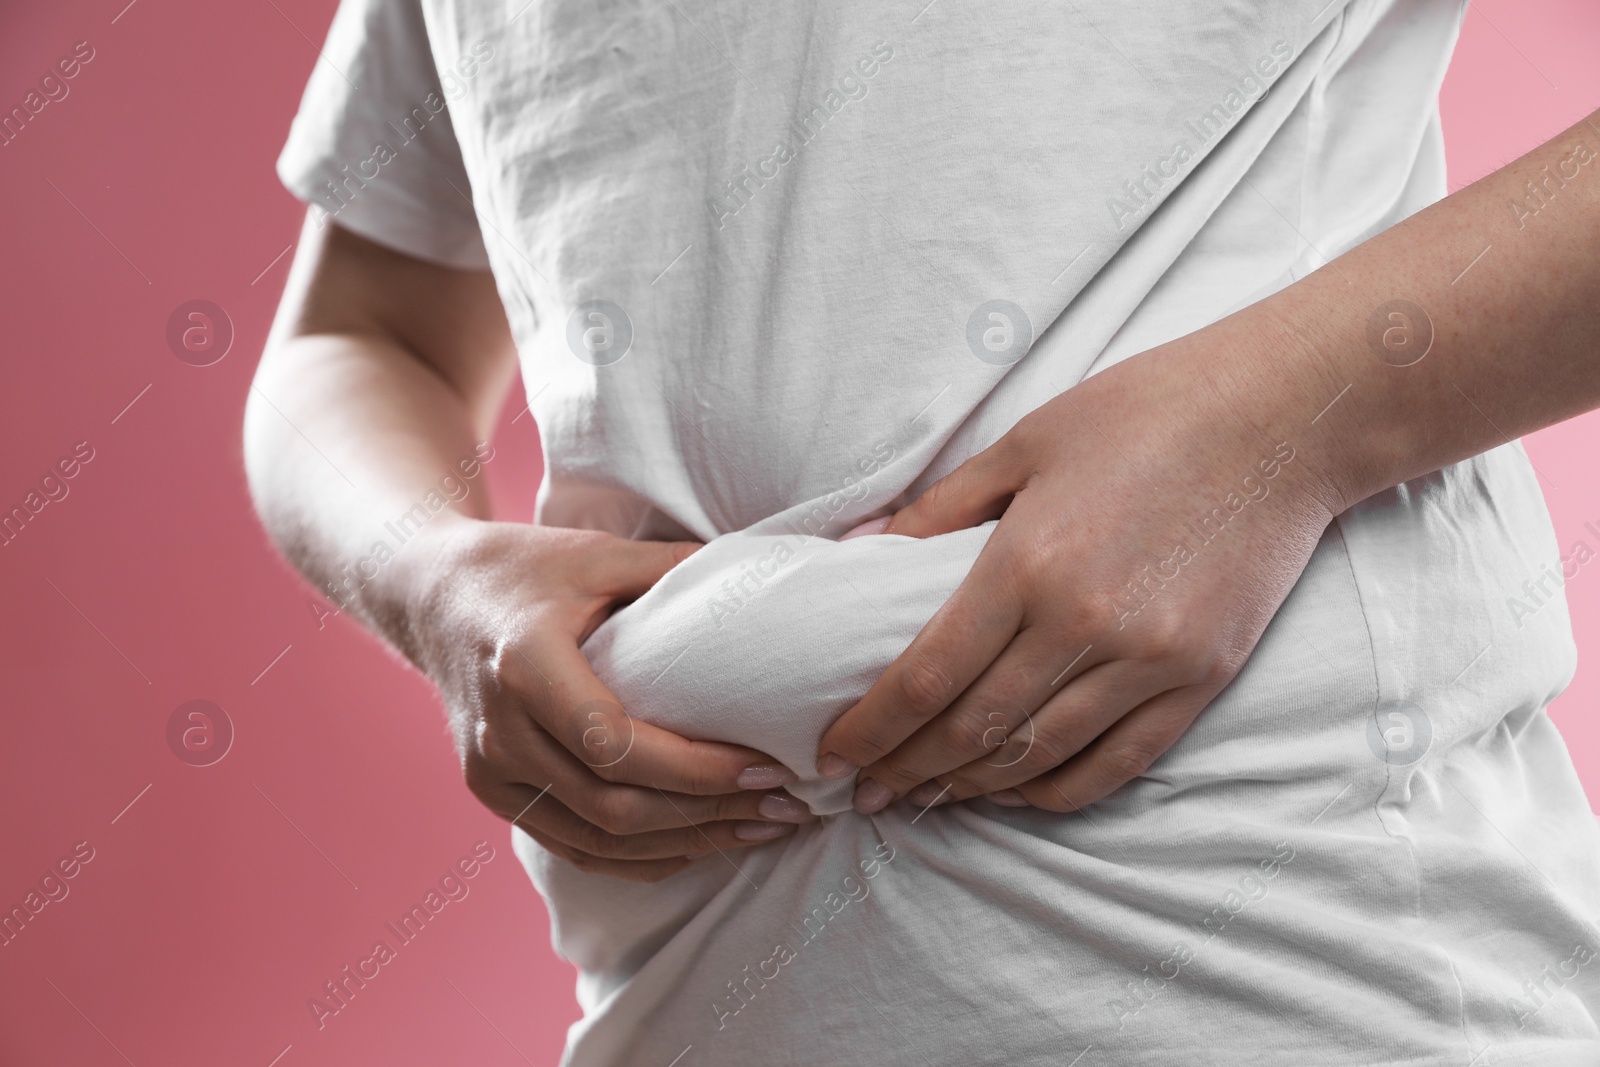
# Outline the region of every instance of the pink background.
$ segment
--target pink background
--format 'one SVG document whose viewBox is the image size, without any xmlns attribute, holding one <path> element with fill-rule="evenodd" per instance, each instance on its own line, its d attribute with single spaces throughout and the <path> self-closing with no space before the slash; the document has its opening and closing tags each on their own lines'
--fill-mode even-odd
<svg viewBox="0 0 1600 1067">
<path fill-rule="evenodd" d="M 576 1011 L 570 969 L 549 950 L 547 916 L 506 843 L 506 830 L 463 789 L 433 691 L 343 619 L 318 631 L 308 591 L 272 553 L 249 508 L 240 455 L 240 415 L 302 211 L 275 181 L 272 165 L 334 9 L 333 0 L 230 4 L 183 0 L 10 3 L 0 21 L 0 105 L 9 110 L 80 39 L 97 55 L 0 156 L 5 225 L 2 306 L 8 384 L 0 396 L 0 510 L 10 510 L 81 440 L 95 456 L 0 555 L 5 743 L 0 750 L 0 910 L 8 910 L 82 840 L 95 856 L 0 955 L 0 1062 L 9 1065 L 216 1064 L 553 1063 Z M 1577 120 L 1600 98 L 1600 8 L 1590 0 L 1480 0 L 1471 13 L 1443 96 L 1453 187 L 1469 182 Z M 496 853 L 455 901 L 319 1031 L 306 1002 L 375 941 L 481 839 Z M 1600 420 L 1594 414 L 1529 438 L 1565 550 L 1600 516 L 1593 470 Z M 1600 580 L 1585 568 L 1568 588 L 1583 663 L 1554 711 L 1591 793 L 1600 793 L 1600 734 L 1589 713 L 1600 691 Z M 514 397 L 486 473 L 501 517 L 528 517 L 539 472 L 536 433 Z M 164 342 L 168 314 L 192 298 L 222 304 L 237 331 L 230 354 L 207 368 L 180 363 Z M 177 705 L 200 697 L 223 706 L 237 731 L 231 751 L 213 767 L 189 767 L 168 750 L 165 726 Z"/>
</svg>

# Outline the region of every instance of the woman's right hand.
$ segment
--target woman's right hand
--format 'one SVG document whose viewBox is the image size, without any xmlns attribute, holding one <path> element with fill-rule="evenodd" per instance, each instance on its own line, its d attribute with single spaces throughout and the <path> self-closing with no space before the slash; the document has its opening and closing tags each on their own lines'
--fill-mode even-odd
<svg viewBox="0 0 1600 1067">
<path fill-rule="evenodd" d="M 580 869 L 638 881 L 659 881 L 704 856 L 782 837 L 815 818 L 804 804 L 781 790 L 797 776 L 765 754 L 741 746 L 690 740 L 630 717 L 591 670 L 579 646 L 619 604 L 635 599 L 700 546 L 692 542 L 637 542 L 598 532 L 461 518 L 441 514 L 389 564 L 394 615 L 382 627 L 438 687 L 444 697 L 467 785 L 483 804 Z"/>
</svg>

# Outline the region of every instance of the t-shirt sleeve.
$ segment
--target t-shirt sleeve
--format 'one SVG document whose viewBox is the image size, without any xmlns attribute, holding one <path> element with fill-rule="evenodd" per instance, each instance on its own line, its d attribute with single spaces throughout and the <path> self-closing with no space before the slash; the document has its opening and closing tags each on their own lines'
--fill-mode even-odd
<svg viewBox="0 0 1600 1067">
<path fill-rule="evenodd" d="M 320 223 L 332 221 L 362 236 L 406 254 L 448 266 L 471 269 L 489 266 L 468 180 L 418 0 L 341 0 L 320 58 L 314 68 L 277 165 L 278 175 L 290 192 L 310 206 Z"/>
</svg>

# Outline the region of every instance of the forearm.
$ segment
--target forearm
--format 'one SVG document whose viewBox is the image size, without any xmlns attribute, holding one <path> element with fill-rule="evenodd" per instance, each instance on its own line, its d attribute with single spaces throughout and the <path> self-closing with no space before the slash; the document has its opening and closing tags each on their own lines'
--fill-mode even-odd
<svg viewBox="0 0 1600 1067">
<path fill-rule="evenodd" d="M 411 656 L 403 616 L 409 590 L 404 586 L 452 523 L 489 517 L 489 503 L 480 468 L 487 452 L 476 445 L 488 435 L 505 383 L 494 378 L 475 404 L 390 329 L 376 325 L 362 314 L 362 293 L 324 283 L 331 296 L 306 294 L 319 267 L 314 255 L 297 264 L 251 391 L 245 417 L 245 460 L 252 494 L 264 524 L 283 554 L 332 602 L 331 610 L 350 611 Z"/>
<path fill-rule="evenodd" d="M 1599 112 L 1534 151 L 1359 246 L 1301 281 L 1215 327 L 1243 342 L 1235 347 L 1257 366 L 1230 373 L 1236 402 L 1251 409 L 1245 417 L 1288 436 L 1327 477 L 1334 509 L 1600 405 L 1600 116 Z"/>
<path fill-rule="evenodd" d="M 265 355 L 248 403 L 245 428 L 245 458 L 253 497 L 266 528 L 288 560 L 339 608 L 348 609 L 394 640 L 396 633 L 389 553 L 413 549 L 457 517 L 487 517 L 487 498 L 479 480 L 463 480 L 458 461 L 475 461 L 472 426 L 444 390 L 394 346 L 370 337 L 304 337 L 285 342 Z M 440 491 L 446 476 L 454 473 L 453 483 L 473 487 L 455 501 Z M 426 508 L 429 493 L 444 505 L 435 513 Z M 398 521 L 406 541 L 384 525 Z"/>
</svg>

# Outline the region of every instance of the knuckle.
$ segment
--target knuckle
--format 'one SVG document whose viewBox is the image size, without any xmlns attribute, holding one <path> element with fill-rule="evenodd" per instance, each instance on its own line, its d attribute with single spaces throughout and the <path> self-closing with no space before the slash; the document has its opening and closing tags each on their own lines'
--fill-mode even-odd
<svg viewBox="0 0 1600 1067">
<path fill-rule="evenodd" d="M 1062 731 L 1046 731 L 1032 735 L 1031 744 L 1022 758 L 1017 761 L 1018 771 L 1040 774 L 1059 766 L 1077 752 L 1071 736 Z"/>
<path fill-rule="evenodd" d="M 1229 663 L 1219 659 L 1211 659 L 1196 665 L 1193 674 L 1194 684 L 1205 689 L 1219 689 L 1230 681 L 1237 672 Z"/>
<path fill-rule="evenodd" d="M 592 823 L 610 834 L 620 835 L 639 831 L 645 816 L 645 805 L 637 795 L 630 790 L 622 788 L 600 790 L 591 802 L 589 819 Z"/>
<path fill-rule="evenodd" d="M 1177 678 L 1187 682 L 1203 681 L 1209 678 L 1217 661 L 1216 653 L 1195 624 L 1184 620 L 1174 613 L 1163 613 L 1150 620 L 1150 627 L 1145 636 L 1145 660 L 1160 670 L 1163 676 Z"/>
<path fill-rule="evenodd" d="M 1210 668 L 1202 680 L 1207 684 L 1219 687 L 1229 682 L 1242 670 L 1249 655 L 1249 651 L 1233 645 L 1228 645 L 1212 654 Z"/>
<path fill-rule="evenodd" d="M 479 690 L 491 705 L 501 703 L 514 697 L 521 689 L 518 678 L 520 657 L 514 642 L 507 636 L 494 637 L 478 636 L 472 639 L 471 656 L 479 665 Z"/>
<path fill-rule="evenodd" d="M 1188 684 L 1220 688 L 1233 678 L 1243 666 L 1248 652 L 1202 634 L 1200 627 L 1173 625 L 1159 640 L 1156 656 L 1167 673 Z"/>
<path fill-rule="evenodd" d="M 1019 723 L 1002 732 L 1002 728 L 995 728 L 999 717 L 992 717 L 987 747 L 994 753 L 983 760 L 983 764 L 1008 772 L 1026 771 L 1032 768 L 1044 769 L 1058 765 L 1069 753 L 1063 751 L 1066 746 L 1066 735 L 1059 725 L 1054 729 L 1041 729 L 1037 717 L 1030 713 Z"/>
<path fill-rule="evenodd" d="M 952 695 L 953 685 L 946 674 L 933 662 L 924 655 L 915 655 L 907 662 L 897 674 L 895 686 L 897 696 L 908 710 L 916 714 L 925 716 L 933 714 L 942 708 Z"/>
<path fill-rule="evenodd" d="M 520 768 L 533 750 L 533 741 L 530 735 L 530 722 L 525 718 L 502 705 L 490 704 L 471 726 L 467 747 L 478 754 L 487 765 L 505 773 Z"/>
<path fill-rule="evenodd" d="M 1218 659 L 1214 651 L 1203 641 L 1191 639 L 1183 642 L 1171 651 L 1169 657 L 1170 661 L 1184 679 L 1196 683 L 1209 682 L 1218 672 Z"/>
<path fill-rule="evenodd" d="M 475 762 L 485 769 L 498 768 L 507 768 L 513 764 L 514 756 L 510 744 L 503 731 L 486 725 L 479 729 L 475 742 L 476 758 Z"/>
<path fill-rule="evenodd" d="M 585 757 L 584 763 L 587 770 L 597 778 L 606 783 L 615 785 L 620 783 L 624 780 L 622 770 L 625 759 L 612 763 L 592 763 Z"/>
<path fill-rule="evenodd" d="M 576 839 L 572 846 L 578 851 L 595 857 L 616 858 L 623 852 L 619 838 L 598 825 L 585 821 L 580 826 L 574 835 Z"/>
<path fill-rule="evenodd" d="M 1148 744 L 1128 744 L 1109 745 L 1096 759 L 1103 770 L 1119 784 L 1139 777 L 1147 771 L 1160 753 Z"/>
<path fill-rule="evenodd" d="M 636 733 L 636 725 L 621 706 L 608 700 L 590 700 L 564 710 L 563 736 L 572 752 L 597 776 L 607 781 L 617 782 L 623 775 L 621 769 L 631 752 Z"/>
<path fill-rule="evenodd" d="M 1143 620 L 1143 641 L 1150 659 L 1181 662 L 1191 654 L 1192 639 L 1191 634 L 1193 627 L 1177 613 L 1172 611 L 1154 611 Z"/>
<path fill-rule="evenodd" d="M 1021 582 L 1030 583 L 1046 578 L 1058 581 L 1060 575 L 1073 573 L 1072 558 L 1069 543 L 1063 538 L 1056 536 L 1031 536 L 1017 539 L 1011 548 L 1015 570 Z M 1061 613 L 1064 609 L 1058 604 L 1051 604 L 1051 616 Z M 1019 595 L 1025 591 L 1019 588 Z"/>
<path fill-rule="evenodd" d="M 951 716 L 942 729 L 944 745 L 954 754 L 968 758 L 976 758 L 1001 746 L 1012 731 L 999 713 L 985 714 L 977 709 L 968 709 Z"/>
<path fill-rule="evenodd" d="M 487 804 L 490 796 L 502 783 L 500 775 L 496 773 L 482 756 L 476 753 L 469 753 L 463 760 L 463 781 L 470 792 L 481 801 Z"/>
</svg>

